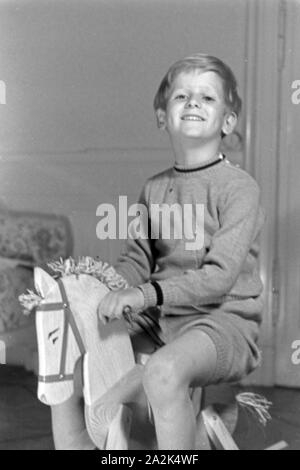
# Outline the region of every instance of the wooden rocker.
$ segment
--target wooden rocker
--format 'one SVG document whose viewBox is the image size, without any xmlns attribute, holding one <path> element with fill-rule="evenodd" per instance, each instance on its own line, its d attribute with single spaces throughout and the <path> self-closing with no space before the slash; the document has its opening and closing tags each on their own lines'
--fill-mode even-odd
<svg viewBox="0 0 300 470">
<path fill-rule="evenodd" d="M 28 309 L 36 306 L 36 325 L 39 355 L 38 399 L 48 406 L 62 404 L 74 394 L 74 373 L 76 365 L 82 357 L 83 363 L 83 394 L 85 409 L 85 420 L 88 433 L 96 448 L 109 450 L 146 449 L 155 448 L 155 430 L 149 418 L 149 409 L 142 385 L 143 368 L 148 355 L 141 355 L 135 358 L 125 320 L 114 320 L 105 325 L 97 318 L 97 307 L 104 296 L 110 289 L 118 289 L 126 286 L 126 282 L 104 263 L 96 262 L 90 258 L 84 258 L 76 264 L 71 260 L 50 265 L 53 269 L 61 273 L 61 277 L 56 280 L 40 268 L 35 268 L 34 281 L 37 295 L 32 292 L 20 298 L 21 303 Z M 222 414 L 228 426 L 228 430 L 219 414 L 213 408 L 201 409 L 201 389 L 197 388 L 191 391 L 197 422 L 197 449 L 211 449 L 211 440 L 216 447 L 228 450 L 238 450 L 231 436 L 237 421 L 237 404 L 233 407 L 228 416 L 228 410 Z M 136 429 L 139 425 L 146 426 L 145 432 Z M 152 439 L 145 442 L 144 436 L 152 434 Z"/>
</svg>

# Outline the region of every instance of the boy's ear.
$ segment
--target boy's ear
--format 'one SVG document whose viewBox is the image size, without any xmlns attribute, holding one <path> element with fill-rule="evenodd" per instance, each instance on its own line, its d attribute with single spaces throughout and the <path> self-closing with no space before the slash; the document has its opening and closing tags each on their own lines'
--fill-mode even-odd
<svg viewBox="0 0 300 470">
<path fill-rule="evenodd" d="M 230 135 L 234 130 L 237 124 L 238 119 L 236 114 L 233 112 L 229 112 L 231 113 L 227 113 L 224 119 L 222 130 L 225 135 Z"/>
<path fill-rule="evenodd" d="M 161 109 L 157 109 L 156 112 L 157 124 L 158 128 L 163 130 L 166 129 L 166 113 L 165 111 Z"/>
<path fill-rule="evenodd" d="M 57 284 L 55 280 L 45 271 L 41 268 L 39 267 L 35 267 L 34 270 L 34 283 L 36 291 L 44 298 L 45 298 L 50 290 L 54 288 Z"/>
</svg>

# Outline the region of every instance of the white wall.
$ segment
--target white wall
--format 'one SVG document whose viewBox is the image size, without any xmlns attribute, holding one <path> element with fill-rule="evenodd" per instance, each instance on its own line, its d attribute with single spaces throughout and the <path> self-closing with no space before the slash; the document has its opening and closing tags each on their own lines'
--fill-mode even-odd
<svg viewBox="0 0 300 470">
<path fill-rule="evenodd" d="M 127 194 L 132 200 L 136 198 L 144 179 L 172 162 L 167 136 L 157 131 L 152 109 L 153 96 L 163 75 L 172 62 L 192 52 L 203 51 L 219 56 L 231 65 L 236 74 L 244 96 L 247 17 L 247 2 L 243 0 L 57 0 L 0 0 L 0 79 L 5 81 L 7 88 L 7 104 L 0 107 L 0 200 L 12 208 L 64 213 L 70 216 L 74 227 L 76 254 L 107 254 L 114 259 L 116 249 L 99 243 L 95 237 L 96 209 L 101 202 L 113 202 L 119 194 Z"/>
<path fill-rule="evenodd" d="M 279 132 L 278 167 L 279 171 L 277 206 L 277 223 L 278 237 L 276 249 L 276 256 L 278 264 L 278 311 L 276 317 L 276 384 L 300 388 L 300 375 L 299 352 L 296 356 L 297 362 L 292 361 L 292 354 L 297 352 L 292 346 L 294 342 L 298 342 L 298 352 L 300 337 L 300 243 L 300 187 L 299 183 L 300 167 L 299 151 L 300 147 L 300 103 L 296 104 L 292 99 L 293 90 L 292 85 L 295 80 L 300 80 L 300 56 L 298 50 L 300 39 L 300 2 L 299 0 L 289 3 L 286 14 L 288 27 L 286 32 L 285 49 L 285 60 L 281 75 L 280 102 L 281 110 Z"/>
<path fill-rule="evenodd" d="M 157 136 L 152 113 L 152 100 L 158 84 L 171 62 L 191 52 L 204 51 L 219 55 L 231 64 L 242 84 L 244 70 L 245 0 L 97 0 L 1 0 L 0 8 L 1 79 L 7 82 L 8 103 L 5 110 L 1 109 L 1 152 L 25 153 L 49 152 L 53 153 L 91 148 L 161 147 L 162 141 Z"/>
</svg>

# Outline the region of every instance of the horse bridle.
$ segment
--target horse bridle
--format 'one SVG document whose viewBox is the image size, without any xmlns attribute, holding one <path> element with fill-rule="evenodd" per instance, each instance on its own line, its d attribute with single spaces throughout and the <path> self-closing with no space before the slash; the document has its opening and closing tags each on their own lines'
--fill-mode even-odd
<svg viewBox="0 0 300 470">
<path fill-rule="evenodd" d="M 83 356 L 86 352 L 80 333 L 76 324 L 74 316 L 70 307 L 65 288 L 61 279 L 57 280 L 62 298 L 62 302 L 43 304 L 39 305 L 36 310 L 45 312 L 48 311 L 64 311 L 64 327 L 62 343 L 62 349 L 60 363 L 59 373 L 55 375 L 38 375 L 38 381 L 45 383 L 50 383 L 66 381 L 72 381 L 74 377 L 74 374 L 66 374 L 66 367 L 67 351 L 68 341 L 68 329 L 71 328 L 81 354 Z"/>
</svg>

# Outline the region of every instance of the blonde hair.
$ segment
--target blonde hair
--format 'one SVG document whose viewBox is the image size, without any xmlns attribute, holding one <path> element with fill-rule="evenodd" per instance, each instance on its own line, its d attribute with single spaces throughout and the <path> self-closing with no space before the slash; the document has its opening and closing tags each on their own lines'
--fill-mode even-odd
<svg viewBox="0 0 300 470">
<path fill-rule="evenodd" d="M 230 111 L 235 113 L 237 117 L 240 113 L 242 105 L 242 101 L 238 94 L 237 87 L 237 81 L 231 69 L 222 61 L 216 57 L 205 54 L 197 53 L 176 62 L 170 67 L 167 73 L 164 77 L 159 87 L 154 99 L 154 108 L 156 112 L 159 109 L 166 111 L 168 101 L 172 85 L 178 75 L 183 72 L 188 72 L 198 70 L 205 72 L 212 71 L 219 75 L 223 83 L 225 102 Z"/>
</svg>

